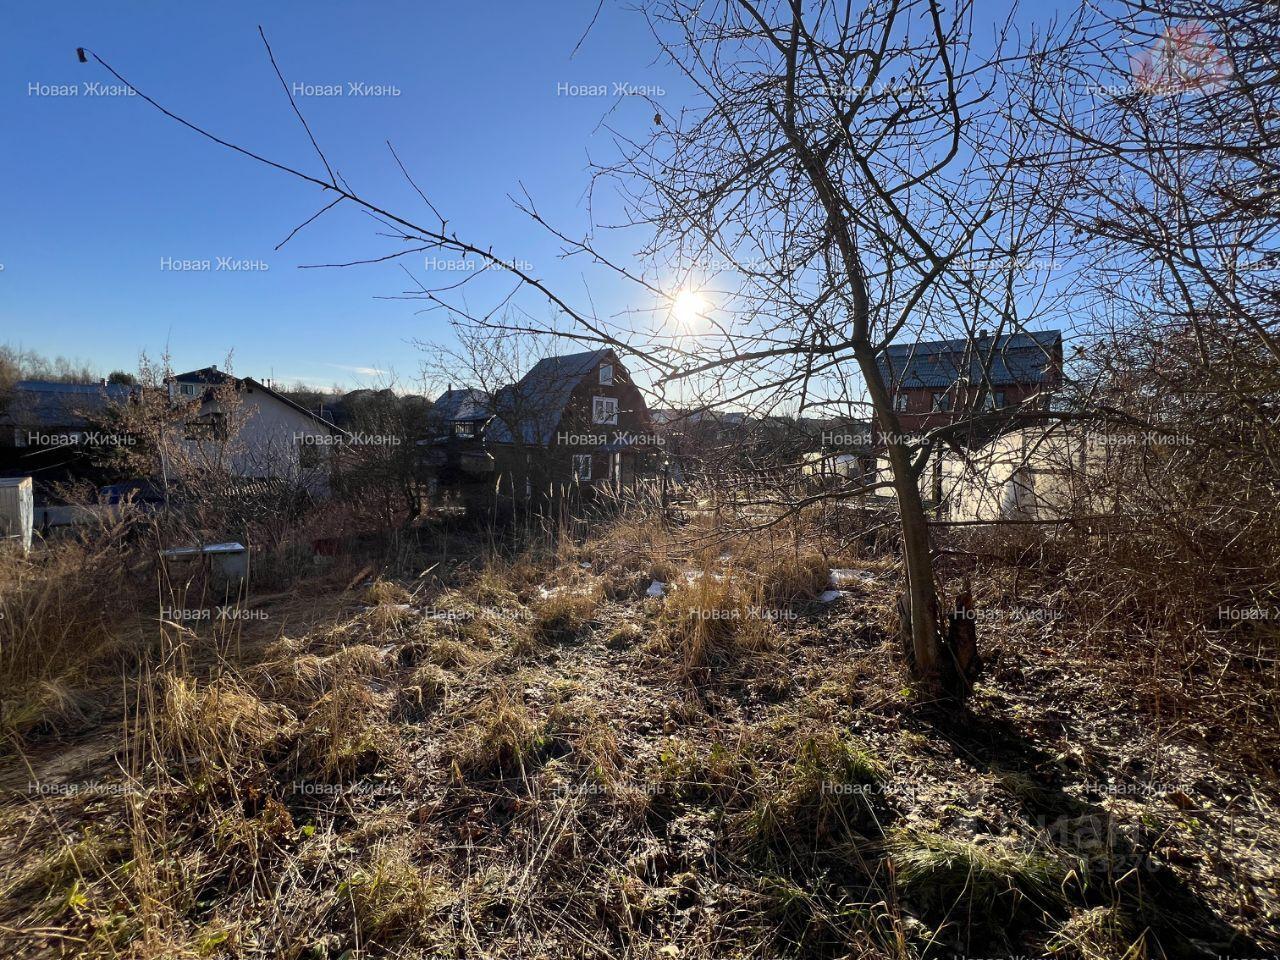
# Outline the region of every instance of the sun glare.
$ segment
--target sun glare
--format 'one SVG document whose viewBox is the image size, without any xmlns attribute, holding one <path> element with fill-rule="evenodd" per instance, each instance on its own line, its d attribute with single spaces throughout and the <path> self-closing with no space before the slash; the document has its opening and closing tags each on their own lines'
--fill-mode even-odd
<svg viewBox="0 0 1280 960">
<path fill-rule="evenodd" d="M 685 290 L 678 293 L 673 303 L 672 312 L 678 323 L 683 327 L 688 328 L 696 325 L 701 317 L 705 315 L 709 308 L 709 304 L 705 297 L 695 291 Z"/>
</svg>

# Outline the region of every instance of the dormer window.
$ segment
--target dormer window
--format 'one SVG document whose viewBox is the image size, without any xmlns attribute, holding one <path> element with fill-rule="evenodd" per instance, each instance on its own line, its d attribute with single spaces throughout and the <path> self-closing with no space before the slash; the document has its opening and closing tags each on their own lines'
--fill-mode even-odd
<svg viewBox="0 0 1280 960">
<path fill-rule="evenodd" d="M 612 364 L 602 364 L 599 368 L 599 385 L 612 385 L 614 381 L 614 369 Z"/>
</svg>

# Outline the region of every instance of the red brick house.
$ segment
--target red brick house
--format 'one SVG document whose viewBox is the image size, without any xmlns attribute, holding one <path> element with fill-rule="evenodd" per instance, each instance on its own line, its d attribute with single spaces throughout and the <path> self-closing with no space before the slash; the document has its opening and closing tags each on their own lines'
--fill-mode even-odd
<svg viewBox="0 0 1280 960">
<path fill-rule="evenodd" d="M 924 431 L 982 411 L 996 411 L 1016 408 L 1047 409 L 1050 397 L 1061 385 L 1063 362 L 1062 332 L 1053 330 L 992 337 L 984 330 L 975 338 L 891 345 L 880 356 L 878 364 L 893 397 L 894 409 L 903 430 L 909 433 Z"/>
</svg>

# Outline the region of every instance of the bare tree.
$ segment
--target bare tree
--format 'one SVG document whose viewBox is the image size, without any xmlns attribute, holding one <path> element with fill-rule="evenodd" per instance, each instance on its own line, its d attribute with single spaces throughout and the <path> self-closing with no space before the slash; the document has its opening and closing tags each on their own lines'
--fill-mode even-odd
<svg viewBox="0 0 1280 960">
<path fill-rule="evenodd" d="M 1016 264 L 1048 255 L 1024 210 L 1045 179 L 1016 163 L 1026 145 L 1009 66 L 1000 38 L 985 54 L 976 53 L 968 32 L 969 5 L 882 0 L 857 11 L 839 4 L 755 3 L 742 0 L 709 10 L 702 4 L 671 2 L 649 9 L 653 30 L 664 50 L 704 96 L 698 107 L 667 118 L 654 136 L 632 145 L 623 161 L 601 171 L 629 189 L 634 219 L 656 228 L 650 254 L 687 268 L 681 286 L 707 291 L 697 265 L 710 261 L 721 267 L 722 290 L 698 293 L 708 304 L 693 353 L 680 330 L 658 329 L 643 349 L 671 371 L 662 380 L 714 379 L 719 396 L 732 401 L 789 398 L 797 413 L 828 410 L 854 377 L 866 385 L 858 406 L 874 415 L 890 466 L 900 519 L 907 583 L 904 611 L 914 669 L 928 689 L 963 689 L 968 663 L 958 665 L 946 645 L 933 570 L 929 527 L 918 481 L 944 436 L 905 437 L 893 403 L 893 372 L 882 363 L 886 346 L 940 332 L 971 339 L 982 325 L 996 328 L 992 346 L 1052 310 L 1053 298 L 1032 301 L 1042 279 L 1016 270 Z M 966 411 L 946 432 L 954 439 L 975 418 Z M 975 411 L 980 411 L 983 383 L 976 383 Z M 979 365 L 989 378 L 991 355 Z"/>
<path fill-rule="evenodd" d="M 635 223 L 650 227 L 654 238 L 632 269 L 555 230 L 527 197 L 520 203 L 532 219 L 563 241 L 566 255 L 585 255 L 653 297 L 653 326 L 602 319 L 591 306 L 577 307 L 520 263 L 458 236 L 420 190 L 435 226 L 423 226 L 365 199 L 337 176 L 316 143 L 326 175 L 311 175 L 225 141 L 174 114 L 140 90 L 143 100 L 216 143 L 312 184 L 334 197 L 322 212 L 344 202 L 373 213 L 402 245 L 378 261 L 439 249 L 477 260 L 483 267 L 443 290 L 415 280 L 405 295 L 445 307 L 455 319 L 487 329 L 544 333 L 571 328 L 570 336 L 644 358 L 662 388 L 689 385 L 706 405 L 739 404 L 800 415 L 844 405 L 874 414 L 890 465 L 900 518 L 907 584 L 903 608 L 911 662 L 925 689 L 963 691 L 971 677 L 972 649 L 957 659 L 946 645 L 919 477 L 944 437 L 905 438 L 880 360 L 887 345 L 944 331 L 971 337 L 981 325 L 1003 334 L 1023 328 L 1048 310 L 1030 282 L 1007 265 L 1042 253 L 1042 239 L 1025 217 L 1029 197 L 1043 187 L 1044 174 L 1016 161 L 1026 145 L 1002 39 L 980 54 L 969 39 L 969 3 L 946 7 L 935 0 L 877 0 L 858 11 L 826 1 L 804 11 L 798 2 L 699 4 L 678 2 L 656 4 L 647 11 L 659 45 L 701 97 L 678 115 L 658 115 L 656 132 L 639 140 L 615 130 L 625 155 L 598 175 L 622 183 Z M 462 301 L 458 290 L 485 274 L 511 287 L 491 310 L 475 312 Z M 534 292 L 554 310 L 554 325 L 524 311 L 514 323 L 507 312 L 519 291 Z M 693 273 L 711 258 L 727 289 L 711 291 Z M 676 284 L 659 284 L 644 267 L 656 262 L 680 271 Z M 95 54 L 87 54 L 121 81 L 128 82 Z M 866 391 L 849 391 L 855 377 Z"/>
<path fill-rule="evenodd" d="M 1275 293 L 1280 273 L 1280 89 L 1275 64 L 1280 41 L 1280 9 L 1260 0 L 1220 0 L 1208 3 L 1124 3 L 1114 15 L 1081 17 L 1068 41 L 1041 63 L 1024 90 L 1038 136 L 1051 140 L 1035 161 L 1061 188 L 1041 198 L 1040 215 L 1069 245 L 1072 258 L 1089 265 L 1079 304 L 1098 334 L 1085 362 L 1092 369 L 1093 401 L 1115 422 L 1148 439 L 1092 478 L 1128 521 L 1117 549 L 1134 552 L 1134 578 L 1162 584 L 1175 606 L 1205 605 L 1187 614 L 1198 623 L 1221 606 L 1270 604 L 1276 595 L 1280 564 L 1273 545 L 1280 464 L 1280 308 Z"/>
<path fill-rule="evenodd" d="M 425 498 L 418 466 L 416 443 L 428 433 L 429 405 L 425 398 L 410 394 L 398 394 L 388 380 L 378 390 L 352 391 L 340 399 L 341 427 L 346 431 L 333 448 L 332 459 L 335 493 L 358 511 L 372 514 L 386 531 L 409 528 L 421 515 Z"/>
</svg>

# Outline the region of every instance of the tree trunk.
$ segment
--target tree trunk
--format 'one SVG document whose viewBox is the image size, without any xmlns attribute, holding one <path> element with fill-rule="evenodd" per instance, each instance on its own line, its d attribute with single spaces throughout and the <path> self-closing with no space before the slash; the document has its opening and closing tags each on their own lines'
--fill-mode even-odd
<svg viewBox="0 0 1280 960">
<path fill-rule="evenodd" d="M 784 128 L 827 214 L 832 236 L 840 251 L 851 292 L 851 346 L 870 395 L 875 418 L 885 438 L 899 510 L 907 588 L 912 668 L 919 683 L 929 693 L 941 693 L 942 687 L 938 606 L 934 581 L 928 524 L 908 449 L 893 408 L 891 394 L 881 374 L 871 340 L 872 318 L 865 272 L 837 190 L 823 164 L 800 135 L 790 114 L 784 121 Z"/>
<path fill-rule="evenodd" d="M 870 394 L 874 413 L 884 438 L 898 504 L 907 585 L 903 630 L 910 638 L 910 662 L 917 680 L 930 693 L 941 692 L 941 644 L 937 596 L 935 588 L 928 523 L 908 449 L 892 405 L 891 397 L 869 343 L 855 345 L 855 355 Z"/>
</svg>

